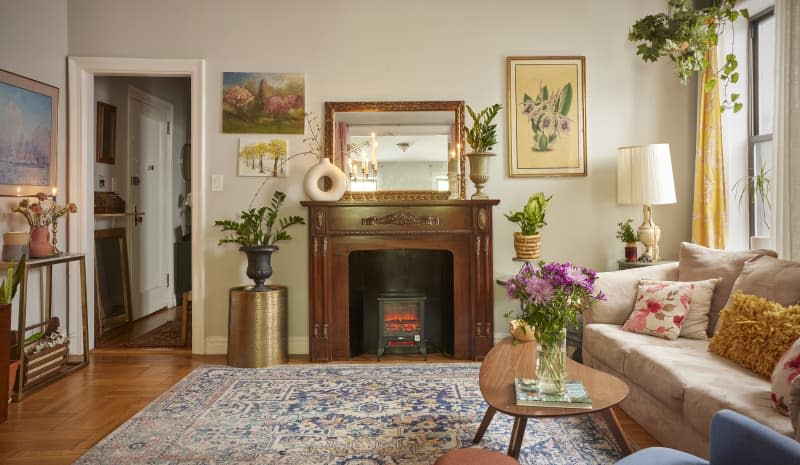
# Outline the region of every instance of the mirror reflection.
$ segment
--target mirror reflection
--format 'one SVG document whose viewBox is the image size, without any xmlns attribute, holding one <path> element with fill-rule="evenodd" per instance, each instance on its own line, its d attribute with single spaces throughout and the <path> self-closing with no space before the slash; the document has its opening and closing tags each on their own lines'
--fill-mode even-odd
<svg viewBox="0 0 800 465">
<path fill-rule="evenodd" d="M 326 107 L 326 142 L 327 153 L 349 178 L 350 192 L 429 192 L 432 198 L 448 198 L 451 188 L 448 181 L 448 173 L 461 173 L 461 149 L 463 118 L 463 102 L 327 102 Z"/>
</svg>

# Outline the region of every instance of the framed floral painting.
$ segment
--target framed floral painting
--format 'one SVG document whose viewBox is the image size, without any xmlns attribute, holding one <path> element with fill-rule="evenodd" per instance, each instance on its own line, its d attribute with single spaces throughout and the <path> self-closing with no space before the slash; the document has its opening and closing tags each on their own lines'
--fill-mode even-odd
<svg viewBox="0 0 800 465">
<path fill-rule="evenodd" d="M 305 98 L 305 75 L 300 73 L 223 72 L 222 107 L 222 128 L 224 133 L 285 134 L 304 134 Z"/>
<path fill-rule="evenodd" d="M 566 57 L 508 57 L 507 62 L 508 83 L 509 147 L 508 164 L 510 177 L 539 176 L 587 176 L 585 80 L 585 56 Z"/>
<path fill-rule="evenodd" d="M 46 191 L 55 186 L 56 178 L 58 102 L 60 89 L 7 71 L 0 70 L 0 195 L 30 194 Z"/>
</svg>

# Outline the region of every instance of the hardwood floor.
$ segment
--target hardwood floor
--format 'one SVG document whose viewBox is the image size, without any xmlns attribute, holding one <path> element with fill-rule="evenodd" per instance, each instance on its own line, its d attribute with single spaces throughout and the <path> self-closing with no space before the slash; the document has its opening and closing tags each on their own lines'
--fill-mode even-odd
<svg viewBox="0 0 800 465">
<path fill-rule="evenodd" d="M 10 404 L 8 421 L 0 425 L 0 464 L 29 465 L 70 464 L 87 450 L 196 367 L 205 364 L 225 364 L 225 356 L 193 356 L 188 349 L 104 348 L 94 350 L 90 355 L 90 365 L 27 397 L 24 401 Z M 615 409 L 624 432 L 635 446 L 644 447 L 658 444 L 653 438 L 620 409 Z M 383 359 L 391 362 L 406 361 L 413 363 L 422 360 L 412 357 L 388 356 Z M 352 363 L 374 363 L 374 356 L 357 357 Z M 452 360 L 435 354 L 428 357 L 429 362 L 447 362 Z M 293 356 L 289 363 L 296 364 L 308 363 L 305 356 Z"/>
</svg>

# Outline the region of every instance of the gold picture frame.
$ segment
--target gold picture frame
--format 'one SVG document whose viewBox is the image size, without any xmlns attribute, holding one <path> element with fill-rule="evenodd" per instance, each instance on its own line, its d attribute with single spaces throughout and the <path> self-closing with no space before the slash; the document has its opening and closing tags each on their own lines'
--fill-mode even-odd
<svg viewBox="0 0 800 465">
<path fill-rule="evenodd" d="M 587 176 L 585 61 L 584 56 L 550 56 L 546 57 L 507 57 L 508 99 L 508 168 L 510 177 L 561 176 Z"/>
<path fill-rule="evenodd" d="M 96 120 L 96 162 L 100 163 L 115 164 L 116 128 L 116 121 L 117 109 L 115 106 L 101 102 L 97 102 Z"/>
</svg>

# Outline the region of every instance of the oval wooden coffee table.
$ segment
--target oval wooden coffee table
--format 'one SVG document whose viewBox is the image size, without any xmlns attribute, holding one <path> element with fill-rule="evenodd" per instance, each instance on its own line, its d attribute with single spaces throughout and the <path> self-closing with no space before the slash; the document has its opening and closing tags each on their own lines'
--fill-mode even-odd
<svg viewBox="0 0 800 465">
<path fill-rule="evenodd" d="M 535 378 L 536 358 L 535 342 L 525 342 L 514 345 L 512 338 L 508 337 L 499 342 L 489 351 L 481 365 L 479 379 L 480 390 L 489 406 L 473 440 L 474 444 L 480 441 L 497 411 L 510 415 L 515 418 L 508 450 L 508 455 L 518 458 L 528 419 L 534 417 L 553 417 L 599 413 L 603 415 L 616 441 L 626 455 L 632 451 L 620 428 L 618 421 L 611 408 L 626 398 L 629 392 L 628 386 L 621 380 L 614 376 L 589 367 L 568 359 L 568 379 L 576 379 L 581 381 L 592 400 L 592 409 L 517 406 L 514 385 L 514 377 Z"/>
</svg>

